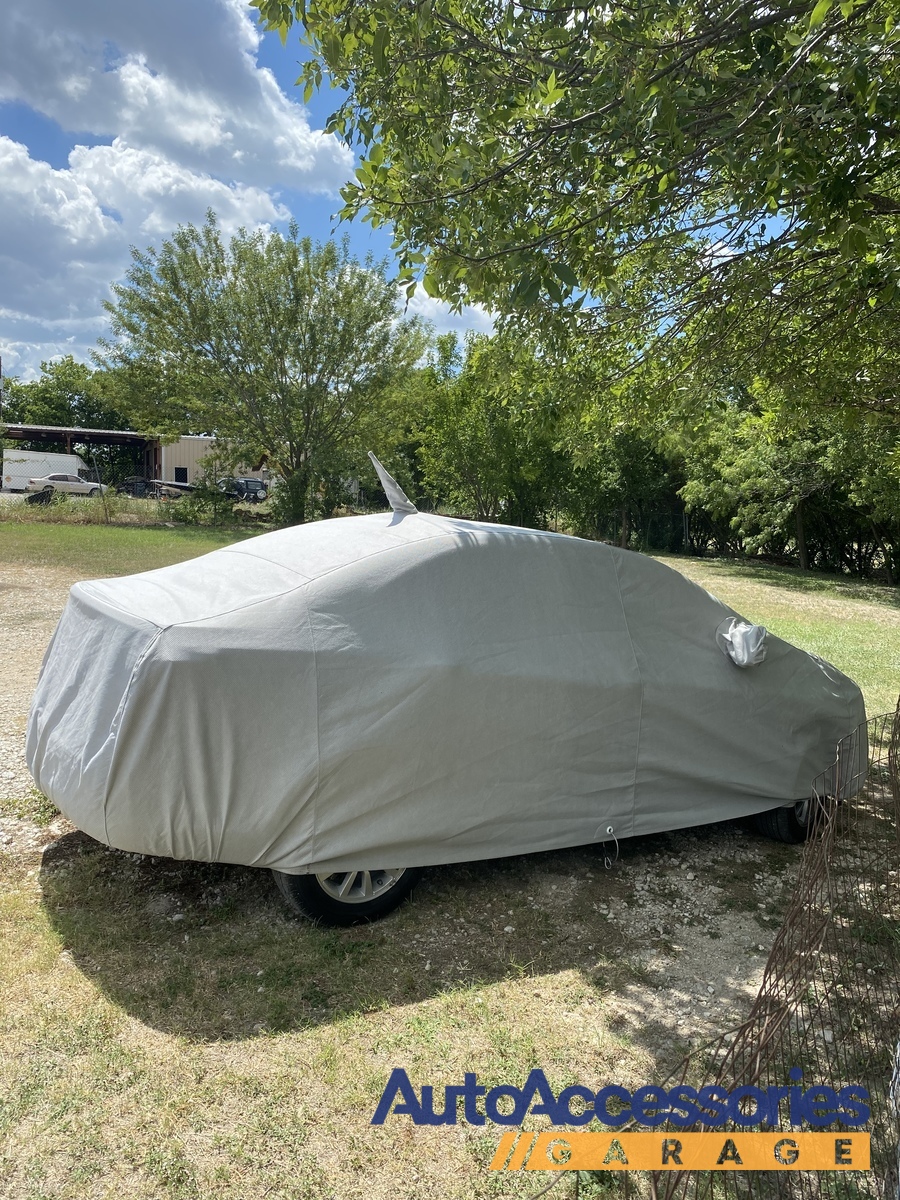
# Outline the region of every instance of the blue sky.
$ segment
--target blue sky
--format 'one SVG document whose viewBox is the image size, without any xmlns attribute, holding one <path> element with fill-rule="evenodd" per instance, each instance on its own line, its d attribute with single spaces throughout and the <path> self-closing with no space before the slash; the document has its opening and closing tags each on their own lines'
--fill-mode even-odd
<svg viewBox="0 0 900 1200">
<path fill-rule="evenodd" d="M 7 6 L 0 28 L 0 342 L 4 374 L 28 379 L 40 373 L 40 362 L 69 353 L 86 360 L 106 325 L 101 303 L 129 265 L 129 247 L 157 244 L 181 222 L 199 222 L 212 206 L 225 230 L 261 226 L 283 228 L 293 216 L 304 234 L 323 240 L 334 232 L 339 187 L 353 173 L 354 161 L 347 148 L 321 130 L 335 103 L 335 93 L 318 94 L 306 108 L 294 84 L 302 51 L 294 37 L 284 48 L 276 35 L 261 35 L 244 0 L 161 0 L 126 5 L 116 0 L 31 0 L 28 6 Z M 489 328 L 488 318 L 478 310 L 456 318 L 420 291 L 410 305 L 442 329 Z M 390 236 L 355 221 L 336 230 L 348 233 L 355 253 L 390 256 Z"/>
</svg>

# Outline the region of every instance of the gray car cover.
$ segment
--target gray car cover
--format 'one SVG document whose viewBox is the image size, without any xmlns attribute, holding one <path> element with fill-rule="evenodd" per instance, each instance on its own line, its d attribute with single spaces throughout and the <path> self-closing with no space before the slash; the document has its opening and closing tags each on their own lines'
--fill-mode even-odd
<svg viewBox="0 0 900 1200">
<path fill-rule="evenodd" d="M 766 648 L 761 660 L 741 666 L 720 647 L 716 632 L 738 614 L 681 575 L 648 557 L 572 537 L 411 512 L 335 519 L 263 535 L 185 563 L 129 577 L 76 584 L 47 653 L 29 717 L 26 755 L 36 783 L 78 827 L 111 846 L 157 855 L 265 866 L 292 873 L 424 865 L 523 853 L 665 830 L 749 814 L 808 796 L 810 781 L 833 761 L 836 743 L 866 718 L 857 685 L 827 663 L 764 632 L 750 636 Z"/>
</svg>

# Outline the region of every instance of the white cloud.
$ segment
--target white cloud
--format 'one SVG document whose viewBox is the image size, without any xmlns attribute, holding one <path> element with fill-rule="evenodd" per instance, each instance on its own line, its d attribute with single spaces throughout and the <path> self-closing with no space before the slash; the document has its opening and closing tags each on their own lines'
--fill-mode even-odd
<svg viewBox="0 0 900 1200">
<path fill-rule="evenodd" d="M 188 169 L 157 153 L 132 149 L 116 138 L 111 146 L 76 147 L 69 159 L 71 177 L 86 185 L 105 209 L 114 213 L 133 238 L 137 233 L 146 240 L 170 233 L 180 223 L 201 221 L 210 206 L 216 213 L 226 234 L 243 225 L 251 227 L 290 218 L 288 210 L 275 202 L 268 191 L 242 182 L 230 184 Z"/>
<path fill-rule="evenodd" d="M 0 135 L 0 345 L 5 369 L 33 375 L 41 360 L 69 352 L 85 358 L 106 326 L 101 303 L 129 265 L 129 247 L 156 244 L 180 224 L 201 222 L 211 207 L 225 232 L 283 222 L 291 215 L 278 198 L 279 189 L 332 194 L 352 173 L 352 155 L 338 140 L 310 127 L 305 109 L 282 92 L 272 73 L 256 65 L 259 33 L 243 0 L 154 0 L 154 4 L 130 4 L 112 0 L 33 0 L 5 11 L 0 51 L 0 100 L 28 105 L 75 135 L 67 167 L 56 169 L 40 159 L 40 145 L 29 148 Z"/>
<path fill-rule="evenodd" d="M 119 272 L 128 252 L 128 242 L 120 225 L 103 211 L 102 203 L 87 184 L 69 171 L 59 171 L 31 158 L 24 146 L 0 137 L 0 272 L 3 306 L 24 318 L 75 319 L 99 311 L 98 296 Z"/>
<path fill-rule="evenodd" d="M 443 301 L 428 296 L 420 285 L 407 305 L 407 315 L 412 316 L 419 316 L 431 323 L 439 334 L 453 332 L 460 336 L 469 331 L 479 333 L 493 333 L 494 323 L 488 311 L 480 304 L 469 306 L 460 313 L 456 313 Z"/>
<path fill-rule="evenodd" d="M 73 335 L 56 338 L 49 337 L 45 328 L 24 326 L 4 320 L 3 324 L 6 332 L 0 336 L 0 357 L 2 361 L 4 380 L 13 375 L 25 382 L 41 377 L 41 363 L 54 361 L 71 354 L 78 361 L 90 362 L 92 350 L 96 343 L 96 336 L 83 338 Z"/>
<path fill-rule="evenodd" d="M 155 0 L 154 4 L 123 4 L 119 0 L 35 0 L 6 13 L 0 51 L 0 99 L 23 102 L 73 132 L 89 132 L 96 138 L 115 136 L 123 147 L 158 154 L 192 171 L 264 188 L 283 187 L 333 193 L 350 174 L 353 156 L 336 138 L 310 128 L 304 108 L 282 92 L 270 70 L 258 68 L 255 53 L 260 39 L 247 7 L 232 0 Z"/>
<path fill-rule="evenodd" d="M 5 318 L 25 321 L 35 328 L 47 328 L 47 322 L 70 321 L 73 332 L 86 332 L 85 321 L 99 333 L 103 327 L 101 304 L 111 281 L 121 276 L 129 260 L 129 245 L 145 246 L 172 231 L 179 223 L 202 222 L 207 208 L 214 208 L 226 233 L 244 225 L 250 228 L 286 219 L 289 214 L 262 189 L 241 184 L 230 185 L 189 170 L 157 154 L 131 149 L 114 140 L 112 146 L 75 147 L 66 170 L 57 170 L 29 155 L 27 148 L 0 135 L 0 273 Z"/>
<path fill-rule="evenodd" d="M 202 222 L 208 209 L 213 208 L 226 235 L 241 225 L 251 229 L 285 222 L 290 216 L 278 192 L 333 193 L 352 174 L 352 154 L 337 139 L 311 128 L 304 107 L 282 92 L 273 74 L 256 63 L 260 36 L 246 0 L 154 0 L 153 4 L 105 0 L 33 0 L 27 5 L 6 6 L 0 50 L 0 99 L 29 106 L 74 135 L 67 165 L 57 168 L 42 160 L 40 142 L 29 148 L 0 134 L 0 348 L 5 372 L 31 377 L 42 361 L 67 353 L 86 360 L 107 324 L 101 303 L 129 266 L 129 248 L 157 244 L 180 224 Z M 478 307 L 458 316 L 419 290 L 409 308 L 432 321 L 438 331 L 491 330 L 491 318 Z"/>
</svg>

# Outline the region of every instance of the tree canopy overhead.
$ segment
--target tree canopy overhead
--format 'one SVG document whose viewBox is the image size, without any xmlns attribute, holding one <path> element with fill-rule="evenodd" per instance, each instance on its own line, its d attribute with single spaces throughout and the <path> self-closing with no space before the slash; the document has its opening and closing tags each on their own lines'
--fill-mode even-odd
<svg viewBox="0 0 900 1200">
<path fill-rule="evenodd" d="M 899 266 L 896 241 L 900 217 L 900 28 L 895 0 L 670 0 L 523 4 L 515 0 L 356 0 L 254 0 L 264 22 L 286 35 L 296 20 L 311 55 L 300 78 L 308 92 L 327 78 L 347 92 L 330 125 L 363 154 L 356 180 L 344 190 L 345 214 L 393 224 L 406 274 L 423 273 L 426 290 L 458 304 L 478 299 L 503 312 L 577 311 L 588 330 L 621 329 L 632 347 L 685 332 L 698 351 L 751 321 L 760 337 L 807 312 L 841 313 L 856 331 L 893 298 Z M 718 314 L 715 330 L 696 321 L 712 310 Z"/>
</svg>

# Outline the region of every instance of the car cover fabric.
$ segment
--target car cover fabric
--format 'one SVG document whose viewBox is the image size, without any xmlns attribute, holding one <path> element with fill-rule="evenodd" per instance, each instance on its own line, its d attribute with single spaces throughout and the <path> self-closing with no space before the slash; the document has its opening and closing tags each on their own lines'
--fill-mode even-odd
<svg viewBox="0 0 900 1200">
<path fill-rule="evenodd" d="M 866 719 L 858 687 L 829 664 L 768 634 L 765 662 L 739 671 L 716 644 L 718 627 L 739 615 L 678 573 L 646 556 L 562 535 L 407 512 L 324 521 L 262 535 L 188 562 L 138 575 L 76 584 L 47 652 L 30 713 L 25 751 L 37 785 L 78 827 L 113 847 L 157 855 L 264 866 L 295 873 L 425 865 L 523 853 L 622 837 L 740 816 L 804 798 L 813 779 L 833 762 L 836 743 Z"/>
<path fill-rule="evenodd" d="M 739 667 L 744 668 L 757 665 L 766 660 L 766 643 L 768 632 L 765 627 L 752 624 L 739 618 L 731 617 L 721 623 L 716 632 L 716 640 L 721 650 Z"/>
</svg>

